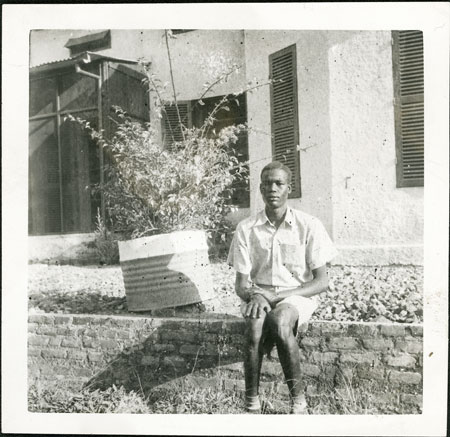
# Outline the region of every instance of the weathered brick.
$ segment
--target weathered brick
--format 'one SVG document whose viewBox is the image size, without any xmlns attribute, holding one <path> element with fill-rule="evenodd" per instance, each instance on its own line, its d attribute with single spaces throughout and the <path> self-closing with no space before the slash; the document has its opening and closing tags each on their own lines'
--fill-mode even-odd
<svg viewBox="0 0 450 437">
<path fill-rule="evenodd" d="M 128 331 L 121 330 L 117 331 L 117 338 L 122 339 L 130 339 L 131 337 L 131 333 Z"/>
<path fill-rule="evenodd" d="M 76 338 L 72 338 L 68 337 L 70 338 L 64 338 L 62 341 L 61 346 L 63 347 L 76 348 L 81 346 L 81 340 Z"/>
<path fill-rule="evenodd" d="M 203 355 L 205 347 L 204 346 L 196 345 L 182 345 L 180 348 L 180 352 L 181 354 L 194 355 Z"/>
<path fill-rule="evenodd" d="M 222 382 L 219 377 L 215 376 L 212 377 L 194 376 L 190 379 L 190 381 L 194 386 L 207 389 L 212 387 L 215 388 L 220 387 L 222 386 Z"/>
<path fill-rule="evenodd" d="M 163 360 L 163 364 L 167 366 L 182 367 L 183 367 L 186 365 L 186 361 L 184 358 L 177 356 L 165 356 Z"/>
<path fill-rule="evenodd" d="M 117 341 L 110 339 L 100 339 L 99 342 L 101 348 L 111 349 L 115 349 L 119 350 L 120 349 L 119 344 Z"/>
<path fill-rule="evenodd" d="M 28 323 L 28 331 L 29 333 L 33 333 L 37 332 L 37 331 L 39 324 L 35 323 Z"/>
<path fill-rule="evenodd" d="M 385 357 L 385 361 L 387 365 L 393 367 L 410 368 L 414 368 L 416 364 L 416 359 L 410 355 L 404 354 L 396 356 L 389 356 Z"/>
<path fill-rule="evenodd" d="M 387 324 L 389 325 L 382 325 L 380 331 L 382 335 L 389 336 L 399 337 L 405 335 L 405 327 L 401 325 Z"/>
<path fill-rule="evenodd" d="M 230 357 L 240 356 L 241 354 L 240 349 L 237 348 L 229 345 L 225 345 L 219 349 L 219 355 L 225 358 Z"/>
<path fill-rule="evenodd" d="M 401 399 L 402 403 L 405 403 L 415 405 L 422 407 L 423 403 L 423 396 L 419 394 L 401 394 Z"/>
<path fill-rule="evenodd" d="M 393 343 L 391 339 L 381 338 L 363 338 L 362 341 L 363 345 L 366 349 L 379 351 L 388 350 L 393 348 Z"/>
<path fill-rule="evenodd" d="M 163 342 L 166 342 L 177 341 L 181 343 L 196 343 L 197 341 L 197 334 L 193 332 L 177 331 L 160 331 L 160 337 Z"/>
<path fill-rule="evenodd" d="M 101 352 L 97 352 L 89 351 L 87 354 L 88 360 L 91 362 L 99 362 L 103 360 L 104 358 L 103 354 Z"/>
<path fill-rule="evenodd" d="M 64 337 L 58 336 L 50 338 L 49 342 L 49 346 L 56 347 L 60 347 L 62 342 L 62 338 Z"/>
<path fill-rule="evenodd" d="M 206 331 L 210 333 L 215 333 L 219 334 L 223 333 L 224 329 L 224 322 L 222 321 L 213 321 L 215 322 L 210 322 L 206 327 Z"/>
<path fill-rule="evenodd" d="M 64 349 L 47 349 L 42 351 L 42 356 L 45 358 L 66 358 L 67 356 L 67 351 Z"/>
<path fill-rule="evenodd" d="M 115 339 L 117 336 L 117 334 L 115 330 L 107 329 L 106 330 L 102 330 L 101 335 L 103 338 L 110 339 Z"/>
<path fill-rule="evenodd" d="M 421 325 L 411 325 L 413 326 L 409 326 L 408 328 L 412 336 L 419 337 L 423 337 L 423 326 Z"/>
<path fill-rule="evenodd" d="M 310 326 L 309 332 L 314 336 L 328 335 L 329 336 L 337 335 L 339 336 L 347 334 L 348 325 L 335 322 L 316 322 Z"/>
<path fill-rule="evenodd" d="M 50 376 L 53 378 L 57 375 L 68 375 L 69 373 L 69 369 L 68 367 L 49 365 L 44 365 L 42 366 L 41 367 L 41 374 Z"/>
<path fill-rule="evenodd" d="M 306 393 L 307 395 L 312 397 L 320 395 L 322 393 L 317 389 L 317 385 L 308 384 L 306 388 Z"/>
<path fill-rule="evenodd" d="M 64 326 L 57 326 L 55 331 L 57 335 L 70 335 L 71 333 L 70 327 L 62 325 Z"/>
<path fill-rule="evenodd" d="M 100 347 L 100 343 L 98 340 L 89 338 L 84 338 L 83 337 L 82 342 L 84 348 L 89 348 L 96 349 Z"/>
<path fill-rule="evenodd" d="M 28 348 L 28 356 L 35 356 L 40 357 L 41 355 L 41 351 L 40 349 Z"/>
<path fill-rule="evenodd" d="M 374 401 L 379 404 L 392 406 L 398 404 L 399 402 L 399 395 L 395 393 L 374 393 L 373 396 Z"/>
<path fill-rule="evenodd" d="M 218 369 L 228 370 L 234 372 L 242 372 L 243 370 L 243 363 L 241 362 L 237 362 L 235 363 L 226 364 L 219 366 L 218 365 Z"/>
<path fill-rule="evenodd" d="M 52 325 L 39 325 L 38 329 L 38 333 L 44 335 L 52 336 L 56 336 L 57 335 L 55 327 Z"/>
<path fill-rule="evenodd" d="M 407 384 L 412 384 L 416 385 L 421 383 L 422 379 L 422 377 L 420 373 L 411 372 L 391 371 L 389 375 L 389 380 L 394 383 Z"/>
<path fill-rule="evenodd" d="M 289 396 L 289 390 L 287 384 L 283 383 L 279 383 L 274 386 L 274 391 L 279 394 L 286 396 Z"/>
<path fill-rule="evenodd" d="M 72 350 L 68 350 L 67 355 L 69 359 L 81 360 L 85 360 L 87 358 L 87 354 L 86 352 L 81 350 L 71 349 Z"/>
<path fill-rule="evenodd" d="M 49 337 L 46 337 L 34 335 L 29 335 L 28 338 L 28 344 L 31 345 L 40 346 L 44 346 L 48 344 L 49 342 Z"/>
<path fill-rule="evenodd" d="M 406 337 L 403 339 L 396 340 L 396 341 L 395 345 L 397 350 L 404 352 L 415 354 L 418 354 L 423 352 L 423 345 L 422 341 L 412 337 Z"/>
<path fill-rule="evenodd" d="M 301 372 L 304 376 L 305 375 L 313 377 L 317 377 L 320 375 L 321 371 L 319 366 L 311 364 L 303 364 L 301 367 Z"/>
<path fill-rule="evenodd" d="M 336 367 L 333 365 L 327 365 L 321 367 L 321 371 L 319 376 L 321 379 L 332 380 L 333 380 L 336 374 Z"/>
<path fill-rule="evenodd" d="M 89 378 L 93 376 L 93 372 L 91 369 L 85 368 L 74 368 L 72 372 L 75 376 Z"/>
<path fill-rule="evenodd" d="M 336 351 L 358 349 L 359 345 L 357 340 L 356 338 L 348 337 L 334 337 L 330 338 L 327 344 L 328 349 L 334 351 Z"/>
<path fill-rule="evenodd" d="M 270 381 L 261 381 L 260 384 L 260 388 L 263 393 L 273 393 L 275 390 L 275 386 L 274 382 Z"/>
<path fill-rule="evenodd" d="M 87 337 L 96 338 L 98 337 L 98 328 L 86 328 L 82 330 L 82 335 Z"/>
<path fill-rule="evenodd" d="M 367 352 L 365 353 L 342 353 L 340 356 L 340 362 L 345 363 L 364 364 L 362 363 L 368 364 L 372 364 L 376 362 L 377 358 L 375 354 L 371 352 Z"/>
<path fill-rule="evenodd" d="M 54 321 L 55 325 L 62 324 L 68 325 L 72 324 L 73 319 L 72 316 L 65 315 L 63 316 L 56 316 L 54 317 Z"/>
<path fill-rule="evenodd" d="M 151 350 L 155 352 L 171 352 L 175 351 L 175 346 L 172 344 L 160 344 L 156 343 L 158 344 L 154 344 L 151 346 Z"/>
<path fill-rule="evenodd" d="M 227 379 L 225 379 L 224 382 L 224 390 L 240 391 L 245 390 L 245 384 L 243 380 Z"/>
<path fill-rule="evenodd" d="M 223 333 L 237 334 L 241 334 L 244 332 L 245 328 L 245 324 L 244 320 L 232 320 L 224 322 L 224 326 L 223 329 Z"/>
<path fill-rule="evenodd" d="M 28 321 L 32 323 L 34 323 L 52 325 L 54 321 L 54 317 L 51 315 L 33 314 L 28 317 Z"/>
<path fill-rule="evenodd" d="M 264 361 L 262 367 L 261 371 L 263 374 L 266 373 L 272 375 L 283 375 L 283 372 L 280 364 L 276 362 L 272 362 Z"/>
<path fill-rule="evenodd" d="M 89 325 L 91 321 L 95 319 L 94 317 L 82 316 L 74 316 L 72 321 L 73 325 Z"/>
<path fill-rule="evenodd" d="M 374 324 L 359 323 L 355 323 L 348 326 L 348 330 L 347 334 L 350 336 L 359 337 L 357 338 L 366 337 L 376 337 L 378 334 L 378 326 Z"/>
<path fill-rule="evenodd" d="M 311 354 L 311 358 L 313 362 L 319 363 L 323 362 L 324 363 L 334 362 L 338 359 L 339 355 L 337 352 L 323 352 L 325 353 L 318 352 L 314 352 Z"/>
<path fill-rule="evenodd" d="M 143 356 L 141 361 L 141 365 L 153 366 L 157 366 L 159 363 L 159 357 L 157 356 L 153 356 L 145 355 L 147 356 Z"/>
<path fill-rule="evenodd" d="M 304 350 L 300 349 L 299 352 L 300 361 L 305 362 L 303 361 L 308 361 L 308 356 L 309 358 L 310 354 L 307 354 Z"/>
<path fill-rule="evenodd" d="M 378 366 L 380 367 L 372 368 L 358 368 L 357 370 L 357 376 L 363 379 L 374 380 L 380 381 L 385 379 L 384 367 Z"/>
<path fill-rule="evenodd" d="M 321 337 L 304 337 L 300 342 L 301 346 L 307 350 L 317 349 L 319 347 L 321 339 L 319 338 Z"/>
</svg>

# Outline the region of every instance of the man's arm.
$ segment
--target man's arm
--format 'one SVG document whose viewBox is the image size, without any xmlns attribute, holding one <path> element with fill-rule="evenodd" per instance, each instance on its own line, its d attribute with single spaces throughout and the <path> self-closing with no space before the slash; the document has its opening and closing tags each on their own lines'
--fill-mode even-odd
<svg viewBox="0 0 450 437">
<path fill-rule="evenodd" d="M 273 305 L 288 297 L 296 295 L 306 297 L 311 297 L 325 291 L 328 286 L 328 276 L 326 266 L 325 265 L 316 269 L 312 270 L 313 280 L 299 287 L 293 289 L 281 291 L 277 293 L 268 290 L 258 289 L 257 293 L 261 294 L 264 297 Z"/>
</svg>

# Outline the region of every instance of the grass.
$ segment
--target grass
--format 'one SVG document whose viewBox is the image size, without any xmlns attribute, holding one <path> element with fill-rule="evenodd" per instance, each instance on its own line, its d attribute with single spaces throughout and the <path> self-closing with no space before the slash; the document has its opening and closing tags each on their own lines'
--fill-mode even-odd
<svg viewBox="0 0 450 437">
<path fill-rule="evenodd" d="M 92 391 L 86 389 L 75 392 L 60 388 L 56 385 L 43 388 L 36 383 L 30 386 L 28 399 L 29 411 L 38 412 L 61 413 L 120 413 L 143 414 L 244 414 L 244 405 L 242 392 L 231 390 L 223 390 L 222 380 L 217 385 L 209 387 L 200 387 L 187 383 L 173 384 L 156 388 L 145 394 L 142 390 L 140 392 L 128 391 L 123 387 L 112 386 L 102 391 L 98 390 Z M 329 382 L 320 382 L 315 395 L 311 396 L 307 395 L 309 414 L 390 414 L 399 412 L 391 405 L 388 409 L 381 408 L 375 404 L 367 387 L 359 387 L 351 377 L 342 374 L 340 387 L 335 387 Z M 261 394 L 262 406 L 262 414 L 288 414 L 288 399 L 274 393 L 264 392 Z"/>
</svg>

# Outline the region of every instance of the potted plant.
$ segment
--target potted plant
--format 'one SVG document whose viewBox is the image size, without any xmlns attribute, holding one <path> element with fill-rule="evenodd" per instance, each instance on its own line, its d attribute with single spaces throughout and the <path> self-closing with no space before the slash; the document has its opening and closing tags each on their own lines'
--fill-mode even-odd
<svg viewBox="0 0 450 437">
<path fill-rule="evenodd" d="M 115 106 L 117 129 L 112 139 L 108 140 L 82 120 L 70 117 L 84 125 L 104 150 L 109 164 L 106 170 L 106 182 L 99 188 L 103 193 L 107 216 L 107 228 L 113 233 L 122 235 L 128 240 L 119 242 L 120 261 L 126 290 L 128 309 L 132 311 L 144 311 L 185 305 L 204 301 L 213 297 L 213 290 L 208 257 L 208 238 L 224 239 L 229 229 L 225 218 L 232 209 L 230 200 L 236 180 L 247 178 L 247 165 L 239 160 L 233 145 L 247 126 L 241 124 L 228 126 L 216 132 L 214 126 L 218 111 L 229 111 L 229 99 L 270 83 L 260 83 L 220 100 L 206 118 L 202 126 L 189 128 L 185 126 L 178 110 L 173 74 L 171 104 L 175 105 L 178 116 L 177 128 L 182 135 L 182 141 L 174 142 L 170 150 L 162 144 L 155 129 L 148 123 L 143 124 L 132 120 L 124 111 Z M 161 119 L 168 103 L 162 99 L 165 86 L 150 72 L 148 64 L 142 63 L 147 77 L 146 83 L 157 101 L 157 114 Z M 198 100 L 198 104 L 203 105 L 202 99 L 215 85 L 224 81 L 239 68 L 235 65 L 210 83 L 205 84 L 205 90 Z M 170 34 L 165 32 L 170 69 L 172 69 L 168 39 Z"/>
</svg>

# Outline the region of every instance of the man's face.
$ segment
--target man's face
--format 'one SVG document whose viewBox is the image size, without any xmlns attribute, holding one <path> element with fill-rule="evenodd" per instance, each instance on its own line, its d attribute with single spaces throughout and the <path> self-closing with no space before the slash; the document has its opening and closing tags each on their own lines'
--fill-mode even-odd
<svg viewBox="0 0 450 437">
<path fill-rule="evenodd" d="M 285 205 L 287 201 L 288 196 L 291 191 L 291 186 L 288 182 L 288 177 L 285 171 L 281 169 L 272 169 L 264 172 L 262 175 L 262 180 L 260 186 L 260 190 L 264 201 L 267 207 L 271 209 L 276 209 Z"/>
</svg>

